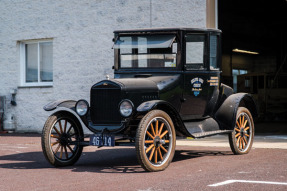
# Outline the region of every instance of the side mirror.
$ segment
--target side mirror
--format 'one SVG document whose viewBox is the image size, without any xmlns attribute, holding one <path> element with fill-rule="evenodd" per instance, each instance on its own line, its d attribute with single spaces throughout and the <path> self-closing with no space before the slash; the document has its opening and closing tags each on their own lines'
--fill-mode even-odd
<svg viewBox="0 0 287 191">
<path fill-rule="evenodd" d="M 115 69 L 114 65 L 113 64 L 112 69 Z"/>
</svg>

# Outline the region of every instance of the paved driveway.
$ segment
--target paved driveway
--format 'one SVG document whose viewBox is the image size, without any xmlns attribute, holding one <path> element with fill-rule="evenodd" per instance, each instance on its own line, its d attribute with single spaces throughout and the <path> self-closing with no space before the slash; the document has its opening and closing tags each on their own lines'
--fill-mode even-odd
<svg viewBox="0 0 287 191">
<path fill-rule="evenodd" d="M 242 190 L 246 189 L 251 190 L 287 190 L 287 153 L 286 149 L 287 141 L 283 135 L 279 141 L 273 137 L 258 137 L 255 141 L 255 146 L 248 155 L 234 156 L 227 144 L 227 137 L 221 136 L 206 139 L 196 140 L 178 141 L 174 159 L 170 166 L 165 171 L 153 173 L 144 172 L 137 162 L 135 150 L 133 147 L 98 148 L 94 147 L 86 147 L 81 158 L 74 166 L 62 168 L 57 168 L 51 167 L 45 159 L 41 151 L 40 138 L 38 135 L 0 135 L 0 190 L 30 190 L 131 190 Z M 261 148 L 261 142 L 265 145 L 264 140 L 267 142 L 265 147 Z"/>
</svg>

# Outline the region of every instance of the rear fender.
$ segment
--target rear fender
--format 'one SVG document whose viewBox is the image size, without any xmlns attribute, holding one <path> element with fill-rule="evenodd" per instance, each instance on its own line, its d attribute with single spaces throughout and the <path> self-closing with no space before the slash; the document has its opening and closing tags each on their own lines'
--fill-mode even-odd
<svg viewBox="0 0 287 191">
<path fill-rule="evenodd" d="M 235 126 L 236 118 L 238 107 L 246 107 L 251 113 L 253 118 L 256 118 L 258 115 L 257 108 L 255 103 L 251 95 L 246 93 L 239 93 L 228 96 L 226 99 L 219 108 L 216 112 L 214 116 L 216 121 L 219 123 L 221 129 L 224 130 L 233 130 Z"/>
<path fill-rule="evenodd" d="M 58 100 L 49 103 L 42 108 L 46 111 L 54 111 L 53 113 L 63 112 L 67 112 L 72 115 L 76 118 L 78 119 L 79 123 L 81 123 L 82 127 L 86 126 L 87 128 L 88 126 L 88 121 L 86 117 L 87 116 L 82 116 L 82 117 L 77 114 L 75 108 L 75 104 L 76 106 L 77 101 L 71 100 Z"/>
<path fill-rule="evenodd" d="M 171 104 L 165 101 L 161 100 L 153 100 L 151 101 L 143 102 L 142 104 L 137 107 L 137 114 L 140 115 L 144 115 L 150 111 L 156 109 L 162 110 L 163 111 L 167 113 L 171 118 L 174 124 L 175 130 L 177 131 L 177 135 L 181 136 L 185 136 L 189 135 L 182 120 L 177 111 Z"/>
</svg>

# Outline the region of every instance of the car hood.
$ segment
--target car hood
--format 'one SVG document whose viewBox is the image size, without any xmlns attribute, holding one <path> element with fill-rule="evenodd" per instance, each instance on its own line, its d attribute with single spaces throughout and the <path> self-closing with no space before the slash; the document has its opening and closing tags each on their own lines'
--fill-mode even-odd
<svg viewBox="0 0 287 191">
<path fill-rule="evenodd" d="M 168 75 L 166 76 L 153 76 L 145 78 L 128 78 L 112 79 L 111 81 L 121 85 L 123 89 L 129 92 L 131 91 L 140 90 L 149 92 L 154 91 L 163 91 L 171 87 L 179 81 L 180 75 Z"/>
</svg>

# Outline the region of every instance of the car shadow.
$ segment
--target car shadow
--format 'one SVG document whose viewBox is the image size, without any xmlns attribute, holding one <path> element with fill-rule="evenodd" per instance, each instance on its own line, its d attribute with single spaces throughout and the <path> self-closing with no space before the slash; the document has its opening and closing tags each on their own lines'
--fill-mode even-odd
<svg viewBox="0 0 287 191">
<path fill-rule="evenodd" d="M 83 172 L 106 173 L 146 173 L 139 164 L 137 160 L 135 148 L 116 148 L 114 149 L 105 149 L 97 150 L 93 152 L 84 152 L 77 163 L 72 166 L 57 168 L 60 170 L 70 170 L 74 172 Z M 45 169 L 54 168 L 46 160 L 42 152 L 29 152 L 25 153 L 20 153 L 9 155 L 0 156 L 0 168 L 15 169 Z M 232 155 L 231 151 L 221 151 L 195 150 L 176 150 L 172 164 L 173 163 L 186 160 L 192 160 L 199 157 L 213 156 Z"/>
<path fill-rule="evenodd" d="M 19 153 L 8 155 L 6 155 L 0 156 L 0 168 L 17 169 L 37 169 L 52 168 L 52 166 L 47 163 L 42 152 L 28 152 L 24 153 Z"/>
</svg>

